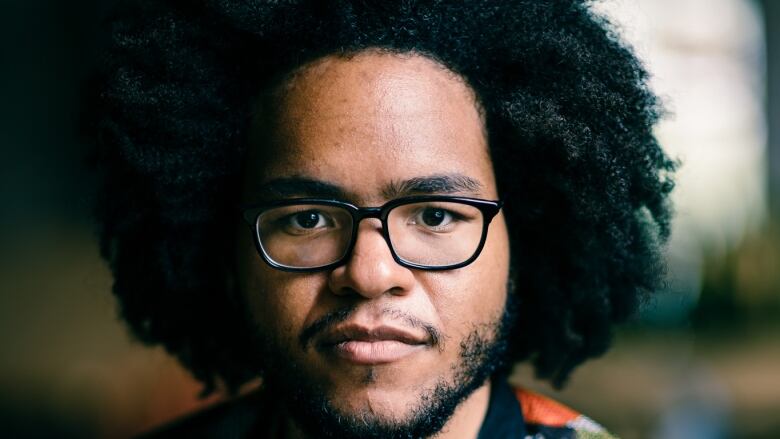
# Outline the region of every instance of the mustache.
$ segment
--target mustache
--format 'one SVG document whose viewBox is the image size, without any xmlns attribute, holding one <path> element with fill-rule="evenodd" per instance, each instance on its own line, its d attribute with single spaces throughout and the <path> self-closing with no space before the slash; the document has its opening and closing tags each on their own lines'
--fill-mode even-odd
<svg viewBox="0 0 780 439">
<path fill-rule="evenodd" d="M 348 319 L 358 309 L 354 304 L 346 307 L 335 310 L 324 315 L 305 328 L 300 334 L 299 339 L 300 346 L 305 350 L 316 336 L 326 331 L 336 325 Z M 381 316 L 388 316 L 396 320 L 400 320 L 407 324 L 409 328 L 421 329 L 425 331 L 430 338 L 432 346 L 436 347 L 440 346 L 443 338 L 441 332 L 434 326 L 420 319 L 400 310 L 392 308 L 381 308 Z"/>
</svg>

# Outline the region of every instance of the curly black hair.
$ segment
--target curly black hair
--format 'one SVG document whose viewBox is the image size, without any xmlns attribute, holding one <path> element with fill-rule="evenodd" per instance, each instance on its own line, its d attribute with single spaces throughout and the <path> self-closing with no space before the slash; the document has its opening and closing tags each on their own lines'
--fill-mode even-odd
<svg viewBox="0 0 780 439">
<path fill-rule="evenodd" d="M 95 146 L 90 160 L 101 178 L 95 205 L 101 254 L 109 263 L 122 316 L 137 337 L 149 344 L 162 344 L 211 391 L 218 385 L 234 390 L 258 374 L 246 345 L 250 340 L 239 317 L 241 303 L 230 284 L 235 214 L 253 97 L 297 67 L 326 55 L 348 55 L 372 48 L 398 53 L 419 53 L 432 58 L 462 77 L 474 89 L 484 111 L 490 148 L 510 235 L 512 270 L 519 307 L 508 363 L 531 359 L 538 375 L 561 387 L 575 366 L 608 350 L 613 325 L 628 319 L 663 280 L 662 250 L 670 230 L 670 197 L 676 164 L 661 149 L 651 130 L 663 113 L 658 99 L 648 88 L 645 68 L 604 17 L 594 13 L 588 0 L 376 0 L 160 0 L 123 3 L 108 20 L 110 38 L 99 70 L 90 81 L 86 121 Z"/>
</svg>

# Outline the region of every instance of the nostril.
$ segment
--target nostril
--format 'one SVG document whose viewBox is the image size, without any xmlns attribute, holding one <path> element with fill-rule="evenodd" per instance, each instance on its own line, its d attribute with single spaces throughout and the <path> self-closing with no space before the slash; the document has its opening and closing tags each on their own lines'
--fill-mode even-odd
<svg viewBox="0 0 780 439">
<path fill-rule="evenodd" d="M 336 288 L 332 288 L 331 290 L 335 295 L 340 296 L 344 296 L 348 297 L 353 296 L 360 296 L 361 294 L 353 288 L 348 286 L 341 286 L 343 287 Z"/>
</svg>

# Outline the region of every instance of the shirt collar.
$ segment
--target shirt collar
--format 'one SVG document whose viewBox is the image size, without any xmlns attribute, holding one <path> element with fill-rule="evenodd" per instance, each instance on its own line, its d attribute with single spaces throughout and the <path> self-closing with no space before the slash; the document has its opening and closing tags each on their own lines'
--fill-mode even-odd
<svg viewBox="0 0 780 439">
<path fill-rule="evenodd" d="M 494 376 L 491 380 L 490 396 L 488 410 L 479 432 L 477 439 L 524 439 L 526 435 L 525 425 L 520 404 L 507 381 L 506 377 L 502 376 Z"/>
</svg>

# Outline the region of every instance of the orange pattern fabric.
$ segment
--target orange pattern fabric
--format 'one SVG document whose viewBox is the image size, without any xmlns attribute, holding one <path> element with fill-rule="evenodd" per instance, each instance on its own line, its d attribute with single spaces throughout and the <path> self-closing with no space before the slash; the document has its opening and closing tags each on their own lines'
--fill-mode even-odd
<svg viewBox="0 0 780 439">
<path fill-rule="evenodd" d="M 515 388 L 515 394 L 520 404 L 524 419 L 528 423 L 558 427 L 563 427 L 578 418 L 580 414 L 568 407 L 545 396 L 522 388 Z"/>
</svg>

